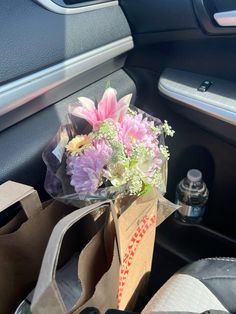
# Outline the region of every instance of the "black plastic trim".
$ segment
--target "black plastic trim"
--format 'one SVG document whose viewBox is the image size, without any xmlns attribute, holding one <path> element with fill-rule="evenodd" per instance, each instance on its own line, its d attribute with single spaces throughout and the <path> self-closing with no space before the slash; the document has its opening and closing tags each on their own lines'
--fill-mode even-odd
<svg viewBox="0 0 236 314">
<path fill-rule="evenodd" d="M 207 8 L 206 4 L 204 0 L 192 0 L 195 13 L 198 19 L 200 25 L 203 30 L 209 35 L 231 35 L 236 34 L 236 27 L 226 27 L 228 28 L 217 26 L 217 25 L 212 19 L 207 9 Z M 211 12 L 213 18 L 213 14 L 217 12 Z"/>
<path fill-rule="evenodd" d="M 68 8 L 81 7 L 93 5 L 103 3 L 114 1 L 117 1 L 115 0 L 51 0 L 55 3 L 63 7 Z"/>
<path fill-rule="evenodd" d="M 158 232 L 157 243 L 164 247 L 169 251 L 189 263 L 193 262 L 202 258 L 206 258 L 220 256 L 225 256 L 236 257 L 236 240 L 230 237 L 224 235 L 201 224 L 187 223 L 182 222 L 175 218 L 174 214 L 165 221 L 165 222 L 158 227 L 157 232 Z"/>
<path fill-rule="evenodd" d="M 131 28 L 133 35 L 140 34 L 157 32 L 174 31 L 181 30 L 198 29 L 198 25 L 193 9 L 191 0 L 183 0 L 179 1 L 173 0 L 158 0 L 160 1 L 152 0 L 120 0 L 120 4 L 127 18 Z"/>
</svg>

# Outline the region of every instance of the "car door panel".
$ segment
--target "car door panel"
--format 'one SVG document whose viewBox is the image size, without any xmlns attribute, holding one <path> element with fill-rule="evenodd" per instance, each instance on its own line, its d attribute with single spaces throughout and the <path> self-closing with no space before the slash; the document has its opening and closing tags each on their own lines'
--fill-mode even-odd
<svg viewBox="0 0 236 314">
<path fill-rule="evenodd" d="M 1 27 L 0 31 L 1 41 L 0 57 L 1 61 L 0 74 L 0 131 L 5 128 L 38 111 L 54 103 L 89 84 L 119 69 L 124 65 L 125 53 L 133 48 L 133 41 L 130 35 L 130 28 L 121 9 L 116 1 L 102 3 L 103 7 L 96 10 L 97 5 L 83 6 L 86 10 L 81 13 L 75 14 L 60 14 L 53 12 L 30 0 L 22 0 L 0 4 L 0 13 Z"/>
<path fill-rule="evenodd" d="M 235 212 L 236 170 L 234 166 L 236 155 L 235 127 L 236 121 L 234 113 L 236 104 L 236 100 L 234 95 L 236 83 L 235 55 L 236 51 L 235 38 L 235 28 L 221 28 L 214 19 L 214 14 L 223 10 L 233 9 L 235 2 L 229 1 L 163 1 L 143 1 L 122 0 L 121 5 L 130 24 L 135 44 L 134 50 L 130 52 L 125 66 L 126 70 L 136 83 L 137 89 L 137 105 L 147 111 L 168 121 L 176 131 L 175 137 L 168 142 L 171 152 L 171 158 L 169 164 L 169 176 L 167 197 L 173 201 L 175 200 L 175 190 L 178 183 L 186 174 L 189 168 L 197 168 L 201 170 L 210 192 L 207 210 L 202 223 L 206 246 L 199 244 L 198 239 L 202 237 L 201 228 L 196 225 L 192 234 L 190 228 L 186 231 L 187 226 L 178 224 L 172 217 L 158 229 L 160 233 L 157 242 L 158 249 L 168 251 L 172 257 L 181 258 L 186 262 L 194 259 L 222 254 L 234 255 L 230 241 L 235 244 Z M 200 103 L 188 106 L 184 100 L 169 94 L 165 91 L 177 92 L 178 88 L 178 94 L 186 96 L 185 92 L 193 100 L 203 99 L 211 104 L 211 108 L 214 112 L 201 108 Z M 207 92 L 201 94 L 198 90 L 199 86 L 206 79 L 212 80 L 212 85 Z M 206 16 L 196 11 L 195 2 L 203 3 Z M 185 244 L 177 241 L 175 234 L 185 234 Z M 204 19 L 215 28 L 212 32 L 206 29 L 203 24 Z M 219 240 L 227 236 L 229 240 L 227 247 Z M 230 121 L 222 116 L 223 112 L 232 116 Z M 207 246 L 213 247 L 207 254 Z M 189 17 L 185 20 L 185 12 Z M 161 25 L 166 25 L 162 30 Z M 160 19 L 162 24 L 158 26 Z M 212 236 L 216 232 L 217 236 Z"/>
<path fill-rule="evenodd" d="M 8 128 L 0 133 L 0 148 L 1 154 L 0 165 L 1 171 L 0 182 L 2 183 L 9 179 L 13 180 L 34 186 L 40 193 L 41 197 L 45 197 L 46 195 L 43 189 L 45 173 L 46 168 L 42 160 L 42 152 L 47 144 L 56 133 L 59 127 L 63 122 L 66 123 L 66 115 L 68 104 L 76 102 L 79 96 L 90 97 L 94 99 L 100 99 L 108 82 L 118 90 L 118 98 L 130 93 L 135 96 L 136 90 L 133 82 L 123 70 L 118 70 L 112 74 L 85 88 L 49 107 L 44 109 L 39 112 Z"/>
<path fill-rule="evenodd" d="M 121 0 L 120 3 L 124 11 L 130 25 L 136 44 L 141 45 L 154 44 L 160 41 L 168 41 L 182 39 L 202 38 L 202 34 L 198 22 L 194 13 L 194 9 L 191 0 L 177 1 L 173 0 L 161 1 L 149 0 L 147 1 L 143 0 L 139 1 L 131 0 Z"/>
<path fill-rule="evenodd" d="M 13 0 L 9 2 L 0 2 L 0 18 L 1 22 L 0 35 L 1 41 L 0 58 L 1 62 L 0 73 L 0 124 L 1 170 L 0 179 L 1 183 L 9 179 L 32 185 L 44 196 L 43 185 L 45 170 L 42 160 L 42 151 L 63 121 L 62 117 L 66 116 L 67 104 L 76 101 L 79 95 L 99 98 L 108 82 L 118 89 L 119 95 L 123 96 L 127 93 L 135 93 L 135 85 L 125 72 L 121 70 L 124 64 L 127 52 L 134 46 L 129 25 L 117 1 L 97 1 L 90 3 L 81 3 L 77 11 L 76 4 L 59 6 L 50 1 Z"/>
<path fill-rule="evenodd" d="M 130 29 L 123 13 L 118 5 L 82 13 L 65 15 L 52 12 L 30 0 L 11 1 L 1 1 L 0 6 L 0 19 L 1 23 L 0 34 L 1 41 L 0 58 L 1 62 L 0 73 L 0 84 L 26 75 L 92 50 L 128 36 L 130 36 Z"/>
<path fill-rule="evenodd" d="M 202 171 L 204 180 L 209 188 L 210 194 L 204 219 L 200 224 L 189 224 L 178 221 L 173 215 L 157 229 L 157 237 L 150 285 L 147 300 L 151 297 L 174 272 L 187 263 L 202 258 L 218 256 L 235 256 L 236 235 L 235 230 L 235 222 L 236 216 L 235 207 L 236 175 L 235 162 L 236 158 L 235 117 L 234 113 L 236 102 L 234 95 L 236 83 L 236 75 L 235 56 L 236 50 L 235 39 L 236 27 L 221 28 L 214 18 L 214 14 L 221 11 L 234 10 L 236 6 L 235 1 L 208 0 L 202 1 L 167 1 L 163 0 L 155 1 L 145 1 L 121 0 L 121 5 L 130 24 L 135 45 L 134 49 L 129 53 L 125 66 L 125 70 L 135 82 L 137 89 L 136 105 L 170 123 L 176 132 L 173 139 L 167 140 L 170 150 L 169 172 L 167 194 L 168 199 L 175 201 L 176 186 L 191 168 L 196 168 Z M 182 95 L 189 91 L 188 95 L 191 99 L 200 98 L 209 101 L 209 96 L 215 98 L 211 103 L 211 108 L 214 112 L 218 111 L 218 116 L 202 108 L 195 102 L 195 108 L 184 100 L 166 93 L 166 89 L 177 92 Z M 206 93 L 199 95 L 198 89 L 200 84 L 207 79 L 211 79 L 213 84 Z M 228 109 L 227 115 L 232 113 L 232 121 L 224 119 L 218 109 Z M 196 9 L 196 2 L 203 9 L 204 13 Z M 226 107 L 230 101 L 231 107 Z"/>
<path fill-rule="evenodd" d="M 194 13 L 192 4 L 190 0 L 183 0 L 180 2 L 173 0 L 160 1 L 152 0 L 147 1 L 143 0 L 138 1 L 132 0 L 122 0 L 121 5 L 128 19 L 131 28 L 133 32 L 136 36 L 143 33 L 148 33 L 172 31 L 176 31 L 186 29 L 194 29 L 198 28 L 198 24 Z M 178 19 L 181 14 L 182 19 Z"/>
<path fill-rule="evenodd" d="M 204 75 L 200 75 L 195 73 L 170 69 L 166 69 L 160 76 L 158 87 L 160 92 L 174 101 L 180 103 L 180 107 L 176 105 L 171 107 L 175 111 L 185 116 L 197 124 L 213 132 L 218 136 L 236 144 L 236 135 L 233 128 L 236 126 L 236 110 L 235 103 L 236 101 L 235 86 L 234 82 L 220 79 Z M 205 92 L 199 89 L 205 82 L 209 82 L 209 87 Z M 209 123 L 205 123 L 207 118 Z M 199 116 L 198 112 L 203 113 Z M 185 110 L 188 109 L 196 109 L 194 110 Z M 212 117 L 216 119 L 211 119 Z"/>
<path fill-rule="evenodd" d="M 213 80 L 213 84 L 209 91 L 215 98 L 211 100 L 211 106 L 216 110 L 217 106 L 234 113 L 236 70 L 235 56 L 236 50 L 236 27 L 222 28 L 214 18 L 214 14 L 221 11 L 234 10 L 235 2 L 230 0 L 213 0 L 197 1 L 203 11 L 198 9 L 194 0 L 120 0 L 120 5 L 116 4 L 105 8 L 67 15 L 55 13 L 30 0 L 13 1 L 0 4 L 0 15 L 3 25 L 0 34 L 3 39 L 4 51 L 0 50 L 0 57 L 4 65 L 0 70 L 1 89 L 10 90 L 5 86 L 35 74 L 79 57 L 86 61 L 87 67 L 74 68 L 74 74 L 66 79 L 67 67 L 62 68 L 62 74 L 49 84 L 26 93 L 27 98 L 21 98 L 21 103 L 0 117 L 1 182 L 10 179 L 36 186 L 43 200 L 48 197 L 42 188 L 46 169 L 41 158 L 42 151 L 64 119 L 67 104 L 75 101 L 78 96 L 100 97 L 108 81 L 117 89 L 120 97 L 131 92 L 135 97 L 135 105 L 148 112 L 170 123 L 176 131 L 175 138 L 166 141 L 170 148 L 169 175 L 167 198 L 175 202 L 175 187 L 190 168 L 199 168 L 210 191 L 206 213 L 201 224 L 186 224 L 178 222 L 172 215 L 157 231 L 156 250 L 154 256 L 151 288 L 147 297 L 151 296 L 169 276 L 181 266 L 196 259 L 220 254 L 235 256 L 236 235 L 235 231 L 236 151 L 234 115 L 228 120 L 201 109 L 186 105 L 186 101 L 167 95 L 157 87 L 165 79 L 165 89 L 179 86 L 178 93 L 183 94 L 188 89 L 188 96 L 197 95 L 198 83 L 206 78 Z M 103 49 L 107 57 L 98 62 L 96 55 L 97 49 Z M 117 50 L 111 54 L 107 54 L 107 45 L 115 44 Z M 15 101 L 8 100 L 8 105 L 17 100 L 17 94 L 13 93 Z M 89 57 L 95 53 L 91 63 Z M 162 267 L 162 273 L 156 273 Z M 7 108 L 5 101 L 2 108 Z M 19 51 L 13 51 L 16 46 Z"/>
</svg>

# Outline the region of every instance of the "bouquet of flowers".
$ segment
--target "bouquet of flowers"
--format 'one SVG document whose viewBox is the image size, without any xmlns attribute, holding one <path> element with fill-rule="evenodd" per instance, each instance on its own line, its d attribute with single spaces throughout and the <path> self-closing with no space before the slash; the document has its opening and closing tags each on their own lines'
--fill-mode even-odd
<svg viewBox="0 0 236 314">
<path fill-rule="evenodd" d="M 169 157 L 168 147 L 164 143 L 164 135 L 173 136 L 174 132 L 165 120 L 163 125 L 160 120 L 130 105 L 132 95 L 128 95 L 117 101 L 117 91 L 109 86 L 105 91 L 101 101 L 96 105 L 90 98 L 80 97 L 77 103 L 69 106 L 70 124 L 61 127 L 57 135 L 49 145 L 43 154 L 43 158 L 47 166 L 47 174 L 45 184 L 46 190 L 55 198 L 78 206 L 81 200 L 89 201 L 93 200 L 113 198 L 121 194 L 140 195 L 150 190 L 152 186 L 156 186 L 162 194 L 166 191 L 167 161 Z"/>
</svg>

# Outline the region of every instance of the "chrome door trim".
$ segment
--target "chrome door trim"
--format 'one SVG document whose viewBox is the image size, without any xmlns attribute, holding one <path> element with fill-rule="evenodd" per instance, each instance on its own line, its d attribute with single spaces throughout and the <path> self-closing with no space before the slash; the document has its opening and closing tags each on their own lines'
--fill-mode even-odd
<svg viewBox="0 0 236 314">
<path fill-rule="evenodd" d="M 230 111 L 208 103 L 179 93 L 175 91 L 170 89 L 167 85 L 163 84 L 160 79 L 158 86 L 160 92 L 174 101 L 180 102 L 181 103 L 188 107 L 204 113 L 220 120 L 236 126 L 236 112 Z"/>
<path fill-rule="evenodd" d="M 116 6 L 118 5 L 118 1 L 112 1 L 101 3 L 89 5 L 86 6 L 86 2 L 84 6 L 76 7 L 65 7 L 58 4 L 50 0 L 33 0 L 48 10 L 58 14 L 65 14 L 63 15 L 72 14 L 77 14 L 81 13 L 95 10 L 100 9 L 106 8 L 112 6 Z"/>
<path fill-rule="evenodd" d="M 129 36 L 85 53 L 37 72 L 4 85 L 0 86 L 0 116 L 1 116 L 17 108 L 43 94 L 61 84 L 101 64 L 132 49 L 134 45 L 132 36 Z"/>
</svg>

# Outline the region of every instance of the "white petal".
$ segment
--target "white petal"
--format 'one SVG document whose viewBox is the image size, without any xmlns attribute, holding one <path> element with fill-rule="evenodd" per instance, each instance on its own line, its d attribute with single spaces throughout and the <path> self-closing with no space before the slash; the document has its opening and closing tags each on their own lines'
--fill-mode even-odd
<svg viewBox="0 0 236 314">
<path fill-rule="evenodd" d="M 94 110 L 96 109 L 95 106 L 94 102 L 90 99 L 86 97 L 79 97 L 78 100 L 80 104 L 84 107 L 89 110 Z"/>
<path fill-rule="evenodd" d="M 128 106 L 130 105 L 131 97 L 132 99 L 132 94 L 129 94 L 123 97 L 119 100 L 119 103 L 124 104 Z"/>
</svg>

